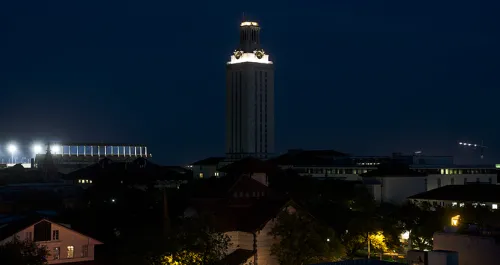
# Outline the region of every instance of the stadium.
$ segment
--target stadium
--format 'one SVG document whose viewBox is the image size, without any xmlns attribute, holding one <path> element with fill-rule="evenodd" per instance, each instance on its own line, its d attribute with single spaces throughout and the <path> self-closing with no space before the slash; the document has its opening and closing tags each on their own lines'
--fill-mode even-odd
<svg viewBox="0 0 500 265">
<path fill-rule="evenodd" d="M 146 145 L 136 144 L 97 143 L 57 143 L 48 145 L 36 144 L 32 145 L 29 151 L 24 150 L 13 144 L 7 145 L 5 149 L 8 153 L 2 152 L 2 163 L 0 167 L 9 167 L 17 164 L 21 164 L 26 168 L 33 168 L 38 167 L 46 161 L 46 154 L 49 149 L 54 163 L 61 173 L 68 173 L 73 171 L 93 164 L 106 157 L 114 161 L 118 161 L 122 162 L 134 160 L 139 157 L 149 158 L 151 156 Z"/>
</svg>

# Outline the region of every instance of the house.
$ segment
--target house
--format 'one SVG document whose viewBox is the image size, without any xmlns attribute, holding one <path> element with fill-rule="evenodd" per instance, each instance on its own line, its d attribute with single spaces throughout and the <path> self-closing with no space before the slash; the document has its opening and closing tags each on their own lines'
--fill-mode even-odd
<svg viewBox="0 0 500 265">
<path fill-rule="evenodd" d="M 414 195 L 408 198 L 410 201 L 416 204 L 428 203 L 429 205 L 445 207 L 452 206 L 463 207 L 467 205 L 480 206 L 488 207 L 493 210 L 499 209 L 500 201 L 500 185 L 475 183 L 470 183 L 465 185 L 449 185 Z"/>
<path fill-rule="evenodd" d="M 278 214 L 283 210 L 295 211 L 296 205 L 285 196 L 275 192 L 268 187 L 268 175 L 280 170 L 272 164 L 255 158 L 245 158 L 218 169 L 225 175 L 218 178 L 198 179 L 191 184 L 192 195 L 191 204 L 184 212 L 184 217 L 194 217 L 206 214 L 211 215 L 216 230 L 225 233 L 230 239 L 231 244 L 224 264 L 233 265 L 247 264 L 251 262 L 255 265 L 263 264 L 268 265 L 278 264 L 276 259 L 271 254 L 271 246 L 278 241 L 269 234 L 276 221 Z"/>
<path fill-rule="evenodd" d="M 386 163 L 380 165 L 375 169 L 367 172 L 360 175 L 367 188 L 373 195 L 375 200 L 379 202 L 386 202 L 398 204 L 404 203 L 409 196 L 426 191 L 427 187 L 426 178 L 427 174 L 413 170 L 408 165 L 401 163 Z"/>
<path fill-rule="evenodd" d="M 225 157 L 208 157 L 208 158 L 197 161 L 187 166 L 191 171 L 192 169 L 194 179 L 198 179 L 213 177 L 219 177 L 219 173 L 218 169 L 221 162 L 222 163 L 225 159 Z"/>
<path fill-rule="evenodd" d="M 224 264 L 231 265 L 245 265 L 251 263 L 254 265 L 278 265 L 276 258 L 270 254 L 272 245 L 280 241 L 269 234 L 276 223 L 276 219 L 281 211 L 286 210 L 294 213 L 297 206 L 291 201 L 285 200 L 276 200 L 265 198 L 250 203 L 244 204 L 238 203 L 228 200 L 221 201 L 217 204 L 210 207 L 206 205 L 202 208 L 191 208 L 186 211 L 186 215 L 192 217 L 203 213 L 210 213 L 213 218 L 216 231 L 225 233 L 230 238 L 230 244 Z"/>
<path fill-rule="evenodd" d="M 62 264 L 89 261 L 94 261 L 94 246 L 104 244 L 97 240 L 71 229 L 69 225 L 55 222 L 43 217 L 37 216 L 31 216 L 29 217 L 19 217 L 0 219 L 0 244 L 4 244 L 16 237 L 21 240 L 32 240 L 40 245 L 46 246 L 50 255 L 47 259 L 49 264 Z"/>
</svg>

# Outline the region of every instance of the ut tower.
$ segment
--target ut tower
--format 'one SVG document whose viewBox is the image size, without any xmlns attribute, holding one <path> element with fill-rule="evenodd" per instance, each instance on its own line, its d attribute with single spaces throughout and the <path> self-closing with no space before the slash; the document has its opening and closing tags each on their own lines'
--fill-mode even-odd
<svg viewBox="0 0 500 265">
<path fill-rule="evenodd" d="M 226 74 L 226 154 L 228 159 L 239 159 L 250 156 L 263 159 L 267 158 L 274 153 L 274 135 L 275 131 L 274 116 L 274 65 L 260 45 L 260 25 L 255 22 L 245 21 L 240 24 L 240 40 L 239 47 L 235 50 L 227 64 Z"/>
</svg>

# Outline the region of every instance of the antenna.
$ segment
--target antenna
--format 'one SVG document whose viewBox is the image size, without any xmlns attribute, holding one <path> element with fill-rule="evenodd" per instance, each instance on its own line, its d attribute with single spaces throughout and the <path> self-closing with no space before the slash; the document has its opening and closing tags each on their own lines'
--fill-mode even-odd
<svg viewBox="0 0 500 265">
<path fill-rule="evenodd" d="M 458 142 L 459 145 L 462 146 L 469 148 L 478 149 L 480 150 L 480 156 L 482 160 L 484 157 L 484 149 L 488 147 L 484 145 L 483 141 L 481 141 L 481 144 L 477 144 L 468 142 Z"/>
</svg>

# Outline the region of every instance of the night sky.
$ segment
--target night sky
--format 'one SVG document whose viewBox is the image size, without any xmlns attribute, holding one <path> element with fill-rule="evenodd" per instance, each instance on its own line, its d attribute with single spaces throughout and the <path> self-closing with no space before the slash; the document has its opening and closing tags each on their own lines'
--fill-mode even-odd
<svg viewBox="0 0 500 265">
<path fill-rule="evenodd" d="M 175 1 L 123 0 L 119 1 L 15 0 L 0 3 L 0 136 L 1 144 L 10 141 L 25 143 L 35 140 L 94 142 L 143 143 L 149 146 L 155 161 L 165 164 L 185 163 L 224 152 L 225 64 L 238 42 L 242 13 L 261 24 L 263 48 L 270 54 L 276 68 L 276 150 L 283 151 L 293 148 L 333 149 L 358 155 L 387 155 L 393 152 L 411 152 L 419 150 L 432 155 L 455 155 L 459 163 L 480 163 L 478 151 L 459 149 L 457 141 L 485 142 L 489 147 L 483 162 L 500 161 L 500 126 L 497 118 L 500 81 L 500 1 L 295 1 Z"/>
</svg>

